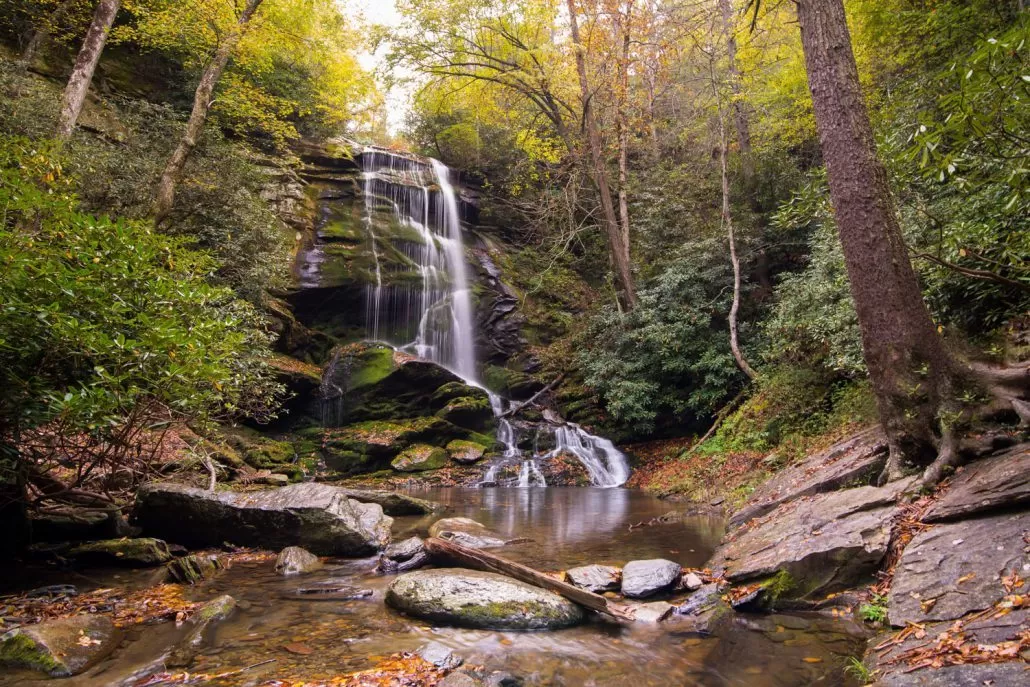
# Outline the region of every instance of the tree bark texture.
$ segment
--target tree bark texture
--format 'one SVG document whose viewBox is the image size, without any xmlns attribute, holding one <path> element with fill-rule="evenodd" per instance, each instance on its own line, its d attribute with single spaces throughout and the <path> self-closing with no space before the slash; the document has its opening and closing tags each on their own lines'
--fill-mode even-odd
<svg viewBox="0 0 1030 687">
<path fill-rule="evenodd" d="M 574 0 L 567 0 L 572 40 L 576 55 L 576 63 L 581 95 L 583 123 L 586 131 L 590 160 L 591 177 L 599 192 L 602 214 L 602 223 L 606 233 L 610 253 L 618 284 L 621 290 L 622 305 L 628 310 L 632 310 L 637 304 L 634 282 L 628 258 L 629 251 L 624 242 L 611 191 L 606 168 L 600 134 L 591 106 L 591 96 L 583 46 L 581 42 Z"/>
<path fill-rule="evenodd" d="M 629 137 L 629 116 L 628 111 L 631 28 L 633 0 L 629 0 L 626 4 L 625 16 L 619 14 L 619 25 L 622 40 L 621 53 L 618 65 L 619 89 L 619 96 L 617 114 L 618 145 L 619 151 L 619 183 L 618 196 L 622 238 L 623 259 L 628 265 L 630 261 L 630 220 L 628 204 L 628 159 Z"/>
<path fill-rule="evenodd" d="M 236 27 L 221 40 L 211 60 L 205 69 L 195 92 L 193 107 L 187 125 L 186 131 L 165 167 L 156 189 L 153 210 L 155 224 L 160 225 L 166 220 L 174 204 L 175 191 L 187 162 L 197 144 L 205 126 L 213 100 L 213 93 L 232 54 L 246 30 L 249 23 L 263 0 L 248 0 L 238 19 Z"/>
<path fill-rule="evenodd" d="M 939 443 L 938 411 L 949 397 L 953 369 L 927 309 L 902 237 L 886 172 L 877 155 L 873 133 L 860 85 L 842 0 L 796 0 L 807 73 L 833 206 L 860 328 L 864 355 L 877 401 L 881 421 L 888 438 L 891 456 L 885 476 L 891 480 L 900 476 L 905 467 L 933 462 Z"/>
<path fill-rule="evenodd" d="M 93 18 L 77 57 L 63 95 L 59 119 L 55 135 L 60 140 L 67 140 L 72 135 L 89 89 L 97 64 L 102 53 L 111 27 L 120 7 L 120 0 L 100 0 L 96 7 Z"/>
</svg>

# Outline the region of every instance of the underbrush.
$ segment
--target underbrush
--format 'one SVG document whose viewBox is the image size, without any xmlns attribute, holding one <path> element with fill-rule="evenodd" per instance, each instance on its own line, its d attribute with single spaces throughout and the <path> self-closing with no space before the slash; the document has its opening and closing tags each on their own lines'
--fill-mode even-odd
<svg viewBox="0 0 1030 687">
<path fill-rule="evenodd" d="M 829 383 L 814 376 L 811 372 L 794 368 L 781 368 L 759 379 L 750 395 L 703 444 L 695 446 L 690 439 L 656 442 L 628 447 L 640 462 L 629 484 L 663 496 L 681 496 L 693 501 L 725 503 L 729 509 L 738 506 L 764 481 L 774 473 L 872 423 L 876 420 L 875 403 L 867 383 L 850 381 Z"/>
</svg>

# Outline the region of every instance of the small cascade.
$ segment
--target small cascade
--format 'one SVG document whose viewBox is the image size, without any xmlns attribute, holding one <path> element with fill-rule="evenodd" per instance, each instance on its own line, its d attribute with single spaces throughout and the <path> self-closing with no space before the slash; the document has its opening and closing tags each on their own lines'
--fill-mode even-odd
<svg viewBox="0 0 1030 687">
<path fill-rule="evenodd" d="M 628 480 L 630 472 L 628 461 L 625 455 L 615 447 L 611 441 L 588 433 L 581 427 L 573 423 L 566 423 L 555 428 L 556 448 L 545 457 L 553 457 L 565 452 L 575 455 L 587 470 L 592 484 L 601 487 L 619 487 Z"/>
<path fill-rule="evenodd" d="M 339 427 L 343 418 L 344 390 L 334 382 L 340 365 L 341 354 L 338 349 L 333 355 L 323 373 L 319 389 L 321 421 L 324 428 Z M 344 372 L 349 372 L 345 367 Z"/>
<path fill-rule="evenodd" d="M 546 487 L 547 485 L 545 477 L 539 469 L 535 459 L 528 459 L 523 461 L 518 482 L 518 487 L 525 488 L 533 486 L 542 487 Z"/>
</svg>

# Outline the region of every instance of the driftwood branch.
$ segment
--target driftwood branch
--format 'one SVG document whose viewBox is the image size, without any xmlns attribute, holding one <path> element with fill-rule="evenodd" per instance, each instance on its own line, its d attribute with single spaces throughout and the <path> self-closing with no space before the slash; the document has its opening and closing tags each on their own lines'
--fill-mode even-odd
<svg viewBox="0 0 1030 687">
<path fill-rule="evenodd" d="M 499 416 L 503 418 L 513 416 L 527 407 L 531 406 L 540 397 L 553 389 L 562 382 L 567 373 L 562 373 L 550 383 L 541 389 L 526 401 L 513 406 Z"/>
<path fill-rule="evenodd" d="M 549 576 L 523 565 L 484 551 L 470 548 L 437 538 L 430 538 L 425 543 L 425 550 L 436 560 L 445 560 L 464 567 L 505 575 L 554 592 L 573 602 L 590 610 L 601 613 L 620 620 L 634 621 L 634 614 L 630 607 L 610 602 L 602 596 L 595 594 Z"/>
</svg>

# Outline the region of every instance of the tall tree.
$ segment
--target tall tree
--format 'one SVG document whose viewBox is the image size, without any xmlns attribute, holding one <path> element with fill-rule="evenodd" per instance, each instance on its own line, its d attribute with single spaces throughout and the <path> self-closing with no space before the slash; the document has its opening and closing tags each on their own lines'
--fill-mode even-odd
<svg viewBox="0 0 1030 687">
<path fill-rule="evenodd" d="M 61 140 L 67 140 L 72 135 L 91 83 L 96 66 L 103 51 L 110 30 L 121 4 L 120 0 L 100 0 L 96 7 L 93 18 L 77 57 L 63 95 L 62 104 L 55 136 Z"/>
<path fill-rule="evenodd" d="M 263 0 L 246 0 L 235 26 L 220 41 L 211 60 L 204 70 L 195 93 L 193 106 L 184 135 L 167 163 L 156 188 L 153 210 L 155 223 L 159 225 L 164 222 L 173 207 L 176 186 L 180 180 L 187 161 L 196 146 L 207 120 L 213 101 L 213 93 L 236 47 L 240 41 Z"/>
<path fill-rule="evenodd" d="M 590 175 L 599 193 L 602 213 L 602 223 L 606 233 L 617 281 L 621 290 L 622 305 L 627 309 L 632 309 L 638 304 L 629 257 L 629 251 L 624 239 L 612 197 L 599 127 L 591 105 L 592 94 L 589 83 L 583 44 L 580 35 L 575 0 L 567 0 L 571 34 L 580 88 L 583 124 L 586 134 L 590 161 L 589 165 Z"/>
<path fill-rule="evenodd" d="M 864 355 L 891 453 L 885 475 L 889 480 L 900 477 L 906 467 L 932 464 L 939 451 L 948 452 L 952 432 L 940 422 L 940 413 L 952 395 L 953 366 L 927 309 L 903 239 L 885 167 L 878 157 L 873 132 L 863 96 L 842 0 L 796 0 L 808 79 L 823 156 L 827 170 L 831 197 L 860 328 Z"/>
<path fill-rule="evenodd" d="M 618 188 L 619 214 L 622 231 L 622 248 L 624 252 L 623 261 L 630 262 L 630 221 L 628 197 L 629 110 L 629 76 L 631 69 L 632 24 L 634 4 L 633 0 L 627 0 L 624 13 L 618 4 L 613 10 L 616 32 L 621 44 L 621 48 L 617 62 L 617 71 L 616 118 L 618 142 L 618 163 L 619 177 Z"/>
</svg>

